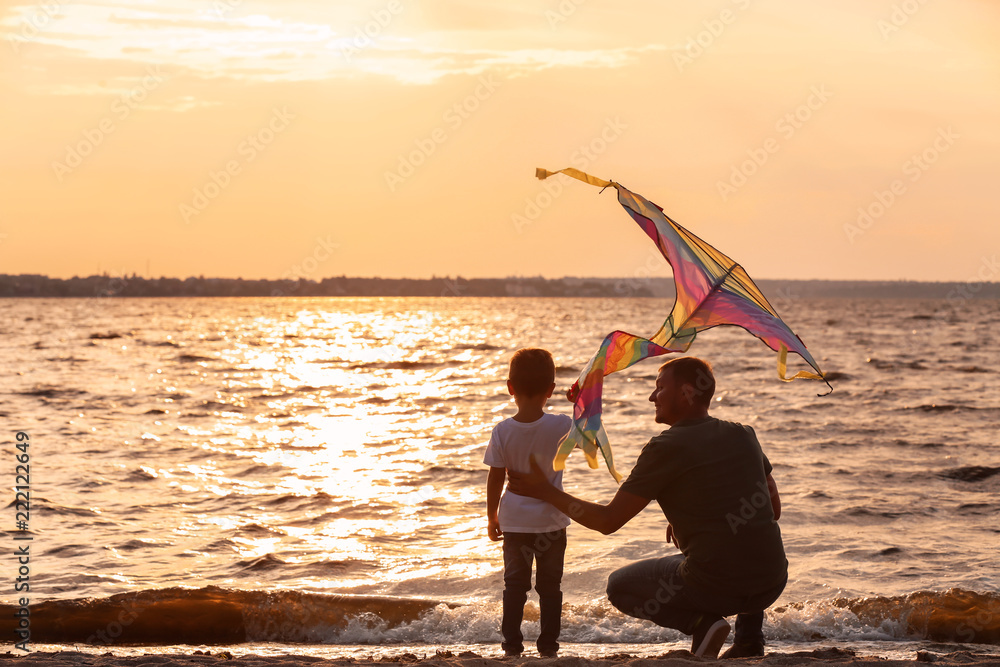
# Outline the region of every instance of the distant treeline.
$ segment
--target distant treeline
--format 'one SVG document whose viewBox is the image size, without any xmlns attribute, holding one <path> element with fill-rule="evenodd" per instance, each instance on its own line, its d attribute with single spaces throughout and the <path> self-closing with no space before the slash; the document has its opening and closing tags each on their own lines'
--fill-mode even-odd
<svg viewBox="0 0 1000 667">
<path fill-rule="evenodd" d="M 673 297 L 673 281 L 668 278 L 565 278 L 549 279 L 538 277 L 481 278 L 437 277 L 426 279 L 406 279 L 335 277 L 319 280 L 252 280 L 221 278 L 146 278 L 135 275 L 127 276 L 98 275 L 61 279 L 38 275 L 0 275 L 0 297 L 306 297 L 331 296 L 505 297 Z M 839 281 L 759 280 L 758 285 L 767 298 L 779 309 L 781 300 L 800 298 L 931 298 L 935 299 L 1000 298 L 1000 282 Z"/>
<path fill-rule="evenodd" d="M 651 285 L 614 279 L 534 278 L 471 279 L 460 278 L 400 279 L 335 277 L 319 280 L 252 280 L 220 278 L 146 278 L 138 276 L 111 276 L 105 275 L 61 279 L 38 275 L 0 275 L 0 297 L 191 297 L 196 296 L 229 297 L 402 296 L 440 297 L 533 296 L 550 297 L 580 297 L 655 296 Z"/>
</svg>

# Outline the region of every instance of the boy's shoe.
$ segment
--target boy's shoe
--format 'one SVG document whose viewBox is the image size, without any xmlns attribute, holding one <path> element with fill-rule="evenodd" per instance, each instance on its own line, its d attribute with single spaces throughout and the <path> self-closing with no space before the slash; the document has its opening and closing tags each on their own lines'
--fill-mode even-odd
<svg viewBox="0 0 1000 667">
<path fill-rule="evenodd" d="M 698 629 L 692 637 L 692 643 L 691 652 L 696 656 L 701 657 L 705 657 L 714 659 L 718 657 L 719 652 L 730 632 L 731 627 L 725 619 L 720 619 L 704 629 Z"/>
<path fill-rule="evenodd" d="M 522 655 L 522 651 L 505 650 L 505 657 L 519 657 Z"/>
<path fill-rule="evenodd" d="M 558 650 L 539 650 L 540 657 L 548 658 L 549 657 L 558 657 Z"/>
<path fill-rule="evenodd" d="M 736 642 L 719 657 L 724 659 L 728 659 L 750 657 L 764 657 L 765 651 L 763 642 L 758 642 L 757 641 L 744 643 Z"/>
</svg>

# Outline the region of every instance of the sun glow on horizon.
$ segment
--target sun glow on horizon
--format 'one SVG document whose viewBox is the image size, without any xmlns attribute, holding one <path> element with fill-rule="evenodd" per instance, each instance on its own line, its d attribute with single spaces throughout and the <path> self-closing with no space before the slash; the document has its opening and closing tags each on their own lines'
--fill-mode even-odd
<svg viewBox="0 0 1000 667">
<path fill-rule="evenodd" d="M 11 5 L 0 12 L 0 32 L 10 64 L 0 76 L 5 95 L 4 220 L 0 221 L 0 261 L 5 272 L 68 276 L 99 273 L 320 279 L 336 275 L 396 277 L 546 275 L 632 276 L 647 262 L 646 247 L 613 206 L 567 187 L 554 196 L 532 177 L 534 167 L 575 167 L 622 183 L 666 207 L 673 218 L 722 247 L 760 278 L 971 280 L 1000 240 L 990 183 L 1000 142 L 1000 57 L 989 29 L 1000 17 L 1000 7 L 967 0 L 902 12 L 891 0 L 820 6 L 785 1 L 707 0 L 670 6 L 649 0 L 623 5 L 437 0 L 416 5 L 397 0 L 344 3 L 180 0 L 170 4 L 120 0 Z M 931 149 L 942 131 L 956 138 L 917 174 L 905 166 Z M 818 87 L 829 93 L 804 116 L 798 112 Z"/>
</svg>

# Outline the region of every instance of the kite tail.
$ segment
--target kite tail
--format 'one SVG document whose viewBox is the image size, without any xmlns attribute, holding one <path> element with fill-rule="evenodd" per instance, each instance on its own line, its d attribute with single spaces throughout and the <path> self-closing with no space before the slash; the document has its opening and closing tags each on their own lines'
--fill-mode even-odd
<svg viewBox="0 0 1000 667">
<path fill-rule="evenodd" d="M 565 461 L 574 448 L 578 448 L 582 451 L 590 469 L 599 469 L 598 451 L 602 455 L 610 472 L 616 481 L 620 483 L 622 476 L 615 468 L 607 435 L 603 425 L 599 423 L 598 430 L 581 430 L 575 421 L 573 426 L 560 442 L 553 464 L 553 470 L 563 470 L 565 466 Z"/>
<path fill-rule="evenodd" d="M 563 470 L 566 459 L 574 448 L 580 448 L 592 469 L 599 466 L 597 456 L 598 452 L 602 455 L 612 476 L 620 483 L 622 477 L 615 469 L 610 445 L 602 421 L 602 400 L 603 380 L 605 376 L 624 369 L 643 359 L 673 351 L 643 338 L 621 331 L 616 331 L 606 336 L 598 350 L 585 367 L 575 386 L 577 390 L 574 402 L 574 422 L 569 432 L 561 441 L 553 462 L 553 470 Z"/>
<path fill-rule="evenodd" d="M 833 388 L 822 374 L 814 373 L 807 371 L 799 371 L 794 375 L 790 377 L 786 377 L 787 369 L 787 360 L 788 348 L 783 344 L 781 344 L 778 359 L 777 368 L 779 379 L 785 382 L 790 382 L 796 379 L 814 379 L 824 381 L 830 390 L 827 394 L 820 394 L 821 397 L 833 392 Z"/>
<path fill-rule="evenodd" d="M 556 171 L 550 171 L 540 168 L 536 168 L 536 178 L 543 180 L 555 174 L 562 173 L 566 175 L 592 185 L 604 188 L 613 185 L 613 182 L 604 180 L 585 173 L 574 168 L 567 168 Z"/>
<path fill-rule="evenodd" d="M 614 468 L 607 437 L 601 421 L 603 380 L 607 363 L 607 352 L 612 335 L 609 335 L 585 367 L 574 387 L 575 391 L 573 423 L 569 431 L 561 440 L 552 464 L 554 470 L 562 470 L 565 466 L 565 461 L 574 448 L 578 448 L 583 452 L 590 468 L 595 469 L 599 467 L 597 455 L 601 453 L 611 473 L 616 480 L 620 482 L 621 476 Z"/>
</svg>

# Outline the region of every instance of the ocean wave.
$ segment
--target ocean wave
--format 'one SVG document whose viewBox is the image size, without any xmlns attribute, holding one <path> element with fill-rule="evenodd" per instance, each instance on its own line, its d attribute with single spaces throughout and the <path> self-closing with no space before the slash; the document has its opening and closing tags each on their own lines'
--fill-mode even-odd
<svg viewBox="0 0 1000 667">
<path fill-rule="evenodd" d="M 984 480 L 995 475 L 1000 474 L 1000 466 L 995 467 L 975 465 L 977 466 L 967 466 L 949 469 L 939 472 L 938 476 L 949 479 L 967 482 L 976 482 Z"/>
<path fill-rule="evenodd" d="M 319 594 L 306 592 L 230 590 L 212 586 L 194 590 L 175 588 L 119 594 L 107 598 L 46 601 L 32 605 L 32 640 L 50 643 L 131 644 L 147 645 L 200 644 L 212 645 L 257 642 L 348 644 L 445 643 L 479 643 L 499 641 L 499 605 L 497 601 L 456 604 L 433 599 Z M 783 605 L 767 611 L 766 636 L 791 641 L 922 640 L 1000 645 L 1000 594 L 951 589 L 943 592 L 922 591 L 894 597 L 840 598 Z M 561 639 L 567 642 L 596 643 L 658 643 L 683 639 L 681 633 L 619 614 L 603 598 L 589 603 L 564 605 Z M 527 638 L 537 636 L 538 609 L 533 600 L 526 605 L 523 628 Z M 0 608 L 0 632 L 13 632 L 14 607 L 3 604 Z"/>
<path fill-rule="evenodd" d="M 415 370 L 425 368 L 431 368 L 443 366 L 454 365 L 460 363 L 448 360 L 436 360 L 432 361 L 412 360 L 404 360 L 402 361 L 386 361 L 350 363 L 347 367 L 354 370 L 370 369 L 393 370 Z"/>
<path fill-rule="evenodd" d="M 46 359 L 46 361 L 62 364 L 63 363 L 68 363 L 73 364 L 90 361 L 90 359 L 78 357 L 71 354 L 66 356 L 52 357 Z"/>
<path fill-rule="evenodd" d="M 199 407 L 207 411 L 241 412 L 245 410 L 245 408 L 241 406 L 232 404 L 209 400 L 204 400 Z"/>
<path fill-rule="evenodd" d="M 139 343 L 147 346 L 154 347 L 165 347 L 178 348 L 183 346 L 180 343 L 170 340 L 151 341 L 145 340 L 140 340 Z"/>
<path fill-rule="evenodd" d="M 211 586 L 193 590 L 174 588 L 118 594 L 111 597 L 47 601 L 31 605 L 32 642 L 60 643 L 172 645 L 177 644 L 232 644 L 256 641 L 335 643 L 335 638 L 353 624 L 388 630 L 419 619 L 423 613 L 445 603 L 433 600 L 368 596 L 327 595 L 285 591 L 276 592 L 232 590 Z M 12 635 L 16 621 L 13 605 L 0 605 L 0 631 Z"/>
<path fill-rule="evenodd" d="M 901 410 L 906 411 L 918 410 L 918 411 L 935 413 L 940 412 L 973 411 L 986 412 L 1000 410 L 1000 408 L 990 406 L 978 407 L 978 406 L 954 404 L 921 404 L 919 405 L 902 407 Z"/>
<path fill-rule="evenodd" d="M 151 539 L 144 539 L 140 538 L 130 540 L 113 548 L 119 551 L 127 551 L 129 552 L 141 549 L 154 548 L 171 545 L 171 543 L 158 541 Z"/>
<path fill-rule="evenodd" d="M 265 465 L 261 464 L 253 465 L 241 471 L 237 472 L 231 474 L 231 477 L 240 479 L 248 477 L 259 476 L 267 476 L 275 474 L 275 470 L 286 467 L 279 463 Z"/>
<path fill-rule="evenodd" d="M 307 495 L 287 494 L 273 497 L 263 501 L 264 505 L 270 507 L 281 507 L 286 510 L 295 509 L 299 507 L 318 508 L 329 507 L 338 503 L 338 499 L 327 493 L 321 491 L 311 495 Z"/>
<path fill-rule="evenodd" d="M 278 569 L 288 564 L 274 553 L 269 553 L 265 555 L 255 558 L 240 561 L 232 565 L 230 569 L 244 573 L 249 572 L 266 572 Z"/>
<path fill-rule="evenodd" d="M 452 347 L 453 350 L 470 350 L 485 351 L 500 350 L 504 349 L 503 347 L 487 343 L 478 343 L 474 344 L 457 344 Z"/>
<path fill-rule="evenodd" d="M 96 517 L 101 514 L 98 510 L 91 508 L 76 507 L 60 505 L 40 496 L 31 496 L 31 507 L 32 511 L 37 510 L 40 514 L 47 515 L 73 516 L 84 517 Z M 17 501 L 15 498 L 6 507 L 9 509 L 14 507 Z"/>
<path fill-rule="evenodd" d="M 872 357 L 866 358 L 866 363 L 871 364 L 874 368 L 881 370 L 894 371 L 902 369 L 913 370 L 926 370 L 929 368 L 917 360 L 907 361 L 891 361 Z"/>
<path fill-rule="evenodd" d="M 959 506 L 957 509 L 958 514 L 971 515 L 996 516 L 1000 513 L 1000 504 L 996 503 L 967 503 Z"/>
<path fill-rule="evenodd" d="M 71 558 L 84 555 L 92 555 L 94 551 L 92 546 L 80 544 L 65 544 L 46 550 L 44 553 L 45 556 L 50 556 L 62 558 Z"/>
<path fill-rule="evenodd" d="M 407 486 L 422 486 L 430 481 L 454 483 L 481 483 L 485 472 L 485 468 L 472 469 L 454 466 L 435 465 L 414 475 L 411 479 L 398 483 Z"/>
<path fill-rule="evenodd" d="M 122 334 L 115 332 L 94 332 L 96 333 L 91 333 L 88 337 L 89 340 L 109 340 L 121 338 L 123 337 Z"/>
<path fill-rule="evenodd" d="M 843 510 L 840 514 L 852 517 L 863 519 L 867 518 L 892 520 L 908 516 L 927 516 L 934 512 L 917 508 L 910 510 L 879 510 L 864 506 L 850 508 Z"/>
<path fill-rule="evenodd" d="M 1000 644 L 1000 593 L 982 593 L 960 589 L 950 589 L 944 592 L 920 591 L 901 596 L 880 596 L 860 598 L 839 598 L 829 601 L 802 603 L 775 608 L 768 616 L 773 621 L 778 639 L 920 639 L 945 642 Z"/>
<path fill-rule="evenodd" d="M 178 355 L 177 360 L 181 362 L 189 362 L 194 363 L 215 361 L 215 359 L 201 355 L 188 353 Z"/>
<path fill-rule="evenodd" d="M 233 531 L 236 535 L 246 537 L 262 537 L 285 536 L 286 532 L 258 523 L 250 523 L 238 527 Z"/>
<path fill-rule="evenodd" d="M 81 389 L 41 385 L 37 385 L 31 389 L 14 393 L 29 396 L 34 396 L 42 398 L 57 398 L 78 396 L 89 392 Z"/>
</svg>

